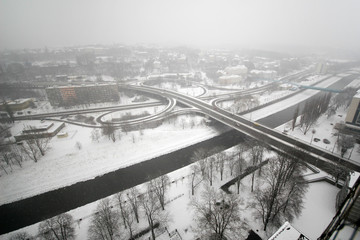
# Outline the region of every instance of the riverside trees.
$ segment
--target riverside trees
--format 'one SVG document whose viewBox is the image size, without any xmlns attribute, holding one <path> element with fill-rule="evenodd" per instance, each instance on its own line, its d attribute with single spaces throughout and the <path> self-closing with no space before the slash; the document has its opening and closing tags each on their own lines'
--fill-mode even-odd
<svg viewBox="0 0 360 240">
<path fill-rule="evenodd" d="M 261 219 L 264 226 L 264 231 L 266 231 L 269 223 L 279 226 L 286 219 L 290 220 L 299 214 L 302 208 L 302 196 L 306 191 L 307 186 L 301 174 L 303 166 L 299 159 L 291 157 L 287 155 L 279 154 L 267 164 L 264 176 L 264 181 L 261 188 L 256 192 L 253 207 L 256 209 L 257 215 Z"/>
<path fill-rule="evenodd" d="M 205 189 L 202 193 L 200 199 L 195 199 L 190 203 L 195 212 L 195 220 L 197 227 L 195 230 L 200 237 L 206 239 L 216 239 L 220 240 L 227 239 L 226 236 L 230 235 L 234 240 L 239 233 L 238 230 L 240 229 L 241 221 L 240 216 L 239 205 L 241 201 L 238 195 L 233 194 L 227 195 L 223 192 L 217 191 L 210 187 L 205 187 Z"/>
<path fill-rule="evenodd" d="M 300 119 L 300 128 L 302 132 L 303 132 L 305 136 L 306 134 L 311 127 L 315 125 L 319 117 L 327 111 L 331 98 L 331 93 L 326 94 L 320 97 L 310 99 L 305 102 L 305 105 L 302 111 L 302 115 Z M 294 117 L 295 119 L 295 115 L 294 113 Z"/>
<path fill-rule="evenodd" d="M 118 221 L 120 216 L 113 210 L 109 199 L 104 199 L 99 202 L 96 210 L 95 214 L 94 214 L 88 231 L 90 239 L 112 240 L 117 239 L 120 237 Z"/>
<path fill-rule="evenodd" d="M 44 221 L 44 222 L 40 223 L 39 228 L 39 235 L 41 239 L 50 240 L 70 240 L 74 239 L 75 235 L 74 232 L 73 219 L 71 215 L 66 213 L 64 213 Z"/>
</svg>

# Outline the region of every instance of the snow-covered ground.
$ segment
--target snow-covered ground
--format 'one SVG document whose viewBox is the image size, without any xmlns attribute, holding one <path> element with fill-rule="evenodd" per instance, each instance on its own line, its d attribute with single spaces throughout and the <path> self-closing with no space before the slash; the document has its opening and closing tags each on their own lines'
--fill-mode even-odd
<svg viewBox="0 0 360 240">
<path fill-rule="evenodd" d="M 300 216 L 293 221 L 292 223 L 295 228 L 299 230 L 311 239 L 317 239 L 322 233 L 328 225 L 336 213 L 335 204 L 336 200 L 336 196 L 339 191 L 337 187 L 326 182 L 318 182 L 309 184 L 308 192 L 304 195 L 305 206 Z"/>
<path fill-rule="evenodd" d="M 175 82 L 170 82 L 170 81 L 168 82 L 163 82 L 159 84 L 154 85 L 153 87 L 156 87 L 171 90 L 175 91 L 191 96 L 195 97 L 201 95 L 205 93 L 204 89 L 200 87 L 196 86 L 185 86 L 185 87 Z"/>
<path fill-rule="evenodd" d="M 195 127 L 191 128 L 190 117 L 182 116 L 173 123 L 166 123 L 154 129 L 145 129 L 142 133 L 139 131 L 127 133 L 121 133 L 121 140 L 118 140 L 114 143 L 103 136 L 98 142 L 91 141 L 91 133 L 92 129 L 68 124 L 62 131 L 67 132 L 69 136 L 66 138 L 52 138 L 49 149 L 43 157 L 36 163 L 29 160 L 25 162 L 22 168 L 16 167 L 8 176 L 1 170 L 0 193 L 0 204 L 8 203 L 20 199 L 30 197 L 48 191 L 73 184 L 80 181 L 84 181 L 127 166 L 179 149 L 210 138 L 218 134 L 218 132 L 212 128 L 202 124 L 202 117 L 195 117 Z M 11 131 L 17 133 L 22 130 L 24 124 L 32 125 L 32 121 L 22 121 L 15 124 Z M 78 141 L 82 146 L 80 150 L 75 146 Z"/>
<path fill-rule="evenodd" d="M 329 118 L 328 119 L 326 115 L 322 115 L 318 120 L 316 124 L 308 131 L 306 135 L 302 132 L 298 126 L 292 132 L 291 125 L 292 127 L 292 122 L 287 123 L 279 126 L 276 129 L 282 132 L 286 131 L 286 134 L 295 138 L 303 141 L 310 144 L 317 146 L 340 156 L 341 152 L 336 143 L 338 137 L 336 136 L 338 132 L 336 129 L 334 129 L 336 123 L 346 122 L 345 121 L 346 114 L 348 109 L 339 108 L 337 113 Z M 345 153 L 344 158 L 349 159 L 359 164 L 360 164 L 360 153 L 358 152 L 360 145 L 356 143 L 355 144 L 354 148 L 350 149 Z M 323 142 L 324 138 L 331 142 L 327 144 Z M 319 141 L 314 141 L 315 137 L 321 140 Z M 312 130 L 316 130 L 314 134 L 312 134 Z"/>
<path fill-rule="evenodd" d="M 115 106 L 133 104 L 138 103 L 140 102 L 134 102 L 134 101 L 138 96 L 136 95 L 132 97 L 129 97 L 120 92 L 120 101 L 118 102 L 95 103 L 90 103 L 85 106 L 84 105 L 80 105 L 72 106 L 71 108 L 59 107 L 52 107 L 48 101 L 39 101 L 35 102 L 37 108 L 33 108 L 25 111 L 21 111 L 24 112 L 21 114 L 26 115 L 39 114 L 53 112 L 59 112 L 71 110 L 82 110 L 86 108 L 91 108 L 110 107 Z M 147 100 L 142 102 L 143 103 L 149 103 L 159 101 L 155 99 L 148 98 Z M 28 111 L 32 111 L 29 114 Z"/>
<path fill-rule="evenodd" d="M 168 203 L 164 209 L 169 213 L 170 220 L 167 224 L 168 231 L 172 231 L 176 229 L 184 240 L 190 240 L 195 238 L 194 230 L 196 226 L 192 209 L 190 203 L 193 198 L 199 198 L 203 188 L 208 182 L 201 184 L 195 191 L 195 196 L 191 196 L 190 181 L 191 165 L 168 174 L 171 183 L 166 195 Z M 312 239 L 316 239 L 321 233 L 331 220 L 335 213 L 335 201 L 336 195 L 339 189 L 328 183 L 323 182 L 309 184 L 309 188 L 307 192 L 304 196 L 304 208 L 299 217 L 292 222 L 293 226 Z M 255 219 L 254 210 L 250 206 L 254 200 L 251 190 L 251 177 L 250 175 L 241 181 L 240 191 L 241 191 L 240 197 L 242 201 L 240 205 L 241 212 L 240 215 L 242 222 L 242 237 L 236 240 L 245 240 L 250 229 L 256 231 L 264 240 L 271 236 L 272 232 L 265 233 L 262 229 L 261 219 Z M 88 238 L 88 229 L 94 212 L 99 201 L 94 202 L 67 212 L 72 215 L 75 221 L 76 239 L 80 240 Z M 217 189 L 231 178 L 229 171 L 225 167 L 224 181 L 221 181 L 216 171 L 213 187 Z M 38 223 L 19 230 L 20 231 L 25 231 L 32 235 L 36 235 L 38 230 Z M 144 214 L 140 213 L 143 217 L 135 228 L 139 231 L 147 226 Z M 142 193 L 146 188 L 146 183 L 136 186 Z M 164 233 L 156 238 L 162 240 L 168 239 L 168 235 Z M 14 233 L 11 233 L 0 236 L 0 240 L 5 240 Z M 235 147 L 225 151 L 229 154 L 235 151 Z M 149 233 L 139 239 L 148 239 Z M 260 182 L 256 181 L 255 187 L 261 186 Z M 114 196 L 109 196 L 115 206 Z M 236 192 L 234 185 L 229 190 Z M 265 157 L 270 157 L 272 153 L 267 153 Z M 123 230 L 121 234 L 126 235 L 126 230 Z M 317 175 L 328 175 L 321 172 Z M 245 152 L 245 159 L 249 160 Z M 307 170 L 304 174 L 308 174 Z"/>
<path fill-rule="evenodd" d="M 97 143 L 90 140 L 91 129 L 71 125 L 67 125 L 65 129 L 69 134 L 68 138 L 63 139 L 53 138 L 51 142 L 51 147 L 43 158 L 37 163 L 27 161 L 23 167 L 15 170 L 9 176 L 2 173 L 0 185 L 0 204 L 2 204 L 37 194 L 88 179 L 142 161 L 209 138 L 219 133 L 203 124 L 190 129 L 190 123 L 184 130 L 180 125 L 180 119 L 175 123 L 166 123 L 155 129 L 145 129 L 143 135 L 139 132 L 132 132 L 126 135 L 122 133 L 121 140 L 114 143 L 104 138 Z M 326 182 L 311 183 L 308 191 L 305 196 L 305 207 L 300 217 L 294 220 L 292 224 L 308 236 L 315 239 L 331 219 L 335 212 L 333 203 L 338 190 Z M 191 228 L 194 224 L 191 210 L 188 204 L 191 198 L 188 179 L 182 177 L 189 174 L 189 166 L 168 174 L 174 182 L 169 190 L 169 199 L 176 199 L 167 205 L 173 219 L 169 224 L 169 231 L 177 229 L 184 239 L 195 239 Z M 87 231 L 92 213 L 96 207 L 97 201 L 70 211 L 75 220 L 84 219 L 76 222 L 76 233 L 79 240 L 87 238 Z M 276 111 L 301 101 L 315 94 L 316 90 L 307 90 L 290 99 L 280 103 L 281 106 L 265 108 L 252 113 L 253 120 L 258 115 L 262 117 L 272 111 Z M 326 138 L 331 141 L 331 147 L 334 140 L 329 129 L 333 127 L 330 123 L 334 123 L 341 119 L 340 115 L 345 116 L 344 112 L 340 112 L 329 119 L 320 117 L 314 138 L 319 134 L 321 139 Z M 265 233 L 261 232 L 261 225 L 253 217 L 252 211 L 244 205 L 242 217 L 247 226 L 255 230 L 258 229 L 261 236 L 265 237 Z M 296 130 L 287 133 L 305 141 L 310 142 L 312 133 L 304 134 Z M 243 197 L 250 199 L 248 179 L 244 178 L 241 188 Z M 22 229 L 34 235 L 37 231 L 37 224 Z M 325 87 L 340 79 L 334 76 L 320 85 Z M 23 123 L 18 123 L 11 131 L 20 131 Z M 229 176 L 222 182 L 218 181 L 214 184 L 216 188 L 228 180 Z M 279 126 L 279 132 L 289 128 L 289 125 Z M 82 147 L 79 151 L 75 146 L 76 142 L 80 142 Z M 321 145 L 323 141 L 316 143 L 321 147 L 329 149 L 328 145 Z M 351 159 L 360 158 L 354 150 Z M 5 239 L 12 234 L 0 235 L 0 239 Z M 201 117 L 196 117 L 197 122 L 201 122 Z M 141 143 L 141 151 L 136 151 Z M 320 201 L 327 199 L 326 204 Z M 187 122 L 191 119 L 184 117 Z M 154 141 L 157 145 L 154 150 Z"/>
</svg>

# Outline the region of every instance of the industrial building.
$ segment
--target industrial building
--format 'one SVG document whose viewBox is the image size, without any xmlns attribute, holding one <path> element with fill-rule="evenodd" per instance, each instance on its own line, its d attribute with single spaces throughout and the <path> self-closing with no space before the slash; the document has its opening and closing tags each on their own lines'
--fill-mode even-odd
<svg viewBox="0 0 360 240">
<path fill-rule="evenodd" d="M 118 88 L 116 84 L 97 84 L 93 85 L 70 86 L 52 87 L 46 88 L 46 93 L 49 101 L 52 106 L 69 106 L 81 104 L 87 104 L 94 103 L 107 102 L 118 101 L 119 97 Z"/>
</svg>

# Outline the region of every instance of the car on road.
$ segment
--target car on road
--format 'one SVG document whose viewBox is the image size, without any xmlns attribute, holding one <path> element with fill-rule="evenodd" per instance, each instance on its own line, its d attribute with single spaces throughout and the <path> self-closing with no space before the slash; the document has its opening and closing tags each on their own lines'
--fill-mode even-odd
<svg viewBox="0 0 360 240">
<path fill-rule="evenodd" d="M 260 126 L 260 124 L 256 122 L 253 122 L 253 125 L 256 126 Z"/>
</svg>

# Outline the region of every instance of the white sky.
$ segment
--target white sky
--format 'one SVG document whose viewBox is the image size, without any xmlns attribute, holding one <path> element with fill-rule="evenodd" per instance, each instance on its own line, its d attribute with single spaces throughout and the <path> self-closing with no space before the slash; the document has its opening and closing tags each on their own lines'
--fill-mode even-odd
<svg viewBox="0 0 360 240">
<path fill-rule="evenodd" d="M 68 46 L 82 44 L 106 44 L 119 43 L 132 44 L 143 43 L 168 44 L 175 45 L 180 44 L 200 46 L 217 46 L 228 45 L 246 47 L 279 46 L 318 46 L 335 48 L 360 49 L 360 1 L 356 0 L 209 0 L 0 0 L 0 49 Z"/>
</svg>

